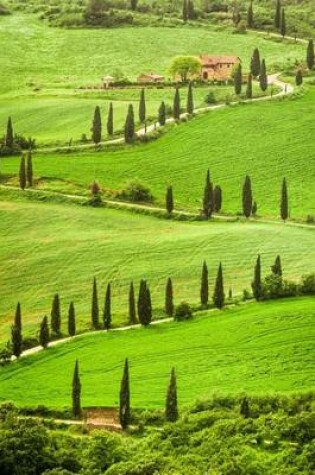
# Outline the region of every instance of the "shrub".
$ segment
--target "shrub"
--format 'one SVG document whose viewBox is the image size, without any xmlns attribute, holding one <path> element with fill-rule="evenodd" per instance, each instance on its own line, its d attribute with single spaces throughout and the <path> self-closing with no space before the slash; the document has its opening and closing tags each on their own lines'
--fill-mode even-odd
<svg viewBox="0 0 315 475">
<path fill-rule="evenodd" d="M 133 181 L 127 182 L 124 188 L 120 193 L 120 197 L 124 199 L 129 200 L 133 202 L 151 202 L 153 201 L 153 197 L 150 191 L 149 187 L 141 183 L 137 180 Z"/>
<path fill-rule="evenodd" d="M 307 215 L 306 222 L 308 224 L 315 224 L 315 216 L 313 215 Z"/>
<path fill-rule="evenodd" d="M 5 347 L 1 349 L 0 350 L 0 366 L 4 366 L 10 363 L 12 355 L 12 351 L 9 348 Z"/>
<path fill-rule="evenodd" d="M 302 277 L 302 283 L 300 289 L 303 294 L 309 294 L 314 295 L 315 293 L 315 273 L 314 273 Z"/>
<path fill-rule="evenodd" d="M 175 312 L 175 320 L 177 321 L 181 321 L 186 320 L 192 318 L 193 314 L 191 307 L 187 302 L 182 302 L 176 307 Z"/>
<path fill-rule="evenodd" d="M 33 348 L 37 346 L 39 346 L 39 342 L 38 338 L 34 337 L 25 337 L 27 338 L 23 338 L 22 347 L 22 351 L 24 351 L 28 349 Z"/>
<path fill-rule="evenodd" d="M 205 98 L 205 103 L 210 104 L 215 104 L 217 102 L 215 98 L 215 96 L 213 92 L 209 92 Z"/>
<path fill-rule="evenodd" d="M 295 296 L 298 294 L 298 287 L 296 283 L 291 281 L 283 280 L 282 277 L 274 274 L 270 274 L 263 280 L 262 285 L 262 291 L 263 299 L 274 299 L 286 297 Z"/>
</svg>

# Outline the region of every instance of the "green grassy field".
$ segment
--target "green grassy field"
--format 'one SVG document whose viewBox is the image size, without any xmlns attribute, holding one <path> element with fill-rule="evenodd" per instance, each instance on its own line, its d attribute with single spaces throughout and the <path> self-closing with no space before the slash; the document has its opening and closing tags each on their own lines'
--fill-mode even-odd
<svg viewBox="0 0 315 475">
<path fill-rule="evenodd" d="M 191 322 L 166 324 L 150 328 L 86 336 L 25 359 L 0 371 L 1 400 L 10 400 L 20 405 L 35 406 L 39 404 L 55 407 L 69 406 L 72 373 L 75 359 L 79 358 L 82 377 L 82 402 L 84 406 L 113 406 L 118 404 L 119 385 L 124 357 L 130 360 L 132 407 L 163 407 L 170 368 L 176 366 L 178 378 L 179 401 L 181 405 L 191 403 L 197 399 L 209 398 L 213 393 L 258 393 L 278 391 L 301 391 L 311 389 L 314 385 L 314 331 L 315 299 L 303 298 L 258 304 L 252 304 L 222 312 L 205 313 Z"/>
<path fill-rule="evenodd" d="M 127 321 L 128 309 L 128 290 L 131 279 L 135 282 L 136 289 L 141 278 L 146 278 L 150 284 L 156 317 L 161 317 L 164 301 L 164 291 L 167 278 L 171 276 L 174 282 L 176 304 L 184 300 L 198 305 L 201 268 L 204 259 L 209 263 L 210 295 L 213 291 L 213 284 L 219 262 L 223 261 L 226 291 L 231 287 L 235 295 L 250 287 L 255 259 L 258 253 L 262 254 L 263 272 L 268 273 L 276 255 L 281 253 L 285 277 L 297 279 L 314 270 L 315 250 L 313 245 L 315 229 L 275 224 L 235 222 L 195 223 L 167 221 L 122 211 L 88 208 L 72 205 L 44 204 L 20 201 L 7 201 L 6 195 L 2 195 L 0 214 L 2 229 L 0 241 L 1 278 L 0 321 L 0 341 L 5 342 L 9 335 L 16 304 L 19 299 L 22 305 L 24 333 L 35 335 L 40 321 L 44 314 L 50 315 L 51 302 L 54 293 L 60 292 L 63 321 L 65 333 L 68 306 L 71 300 L 75 301 L 79 331 L 88 328 L 90 324 L 90 310 L 92 279 L 95 275 L 98 279 L 100 304 L 102 309 L 107 282 L 111 280 L 113 287 L 113 323 L 117 325 Z"/>
</svg>

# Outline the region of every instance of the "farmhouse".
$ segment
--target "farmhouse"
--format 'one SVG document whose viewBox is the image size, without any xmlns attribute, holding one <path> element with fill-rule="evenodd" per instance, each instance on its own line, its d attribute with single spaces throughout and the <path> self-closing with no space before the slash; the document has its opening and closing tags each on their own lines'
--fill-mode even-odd
<svg viewBox="0 0 315 475">
<path fill-rule="evenodd" d="M 139 75 L 137 79 L 138 82 L 141 83 L 151 83 L 149 82 L 156 83 L 160 83 L 164 81 L 165 80 L 164 76 L 159 75 L 154 73 L 146 74 L 142 73 L 144 74 Z"/>
<path fill-rule="evenodd" d="M 201 75 L 202 79 L 206 81 L 210 80 L 227 81 L 231 76 L 232 71 L 234 66 L 241 62 L 240 58 L 236 56 L 220 56 L 200 55 L 199 59 L 201 63 Z"/>
</svg>

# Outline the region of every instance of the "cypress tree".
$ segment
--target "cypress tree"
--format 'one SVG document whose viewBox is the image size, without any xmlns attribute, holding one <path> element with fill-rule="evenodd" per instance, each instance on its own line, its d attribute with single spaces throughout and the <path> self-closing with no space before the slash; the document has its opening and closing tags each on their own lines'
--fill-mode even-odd
<svg viewBox="0 0 315 475">
<path fill-rule="evenodd" d="M 183 3 L 183 8 L 182 13 L 183 21 L 186 22 L 187 22 L 188 16 L 188 9 L 187 0 L 184 0 Z"/>
<path fill-rule="evenodd" d="M 179 89 L 180 88 L 176 87 L 174 98 L 173 109 L 173 116 L 175 120 L 179 120 L 180 118 L 180 98 Z"/>
<path fill-rule="evenodd" d="M 72 301 L 69 306 L 68 317 L 68 332 L 69 336 L 74 336 L 76 333 L 76 324 L 75 309 L 74 304 Z"/>
<path fill-rule="evenodd" d="M 130 422 L 130 390 L 129 373 L 129 369 L 128 360 L 126 357 L 123 374 L 121 382 L 120 393 L 120 400 L 119 413 L 120 423 L 123 429 L 127 428 Z"/>
<path fill-rule="evenodd" d="M 173 190 L 172 186 L 168 186 L 170 187 L 167 187 L 166 198 L 166 209 L 169 214 L 171 214 L 174 208 L 173 191 Z"/>
<path fill-rule="evenodd" d="M 152 317 L 151 295 L 150 292 L 149 288 L 145 280 L 141 280 L 139 289 L 138 306 L 138 317 L 140 322 L 143 326 L 147 326 L 151 323 Z"/>
<path fill-rule="evenodd" d="M 212 183 L 210 179 L 210 173 L 209 169 L 208 169 L 206 177 L 205 188 L 204 186 L 203 205 L 203 214 L 206 219 L 208 219 L 211 217 L 213 210 L 213 187 Z"/>
<path fill-rule="evenodd" d="M 134 287 L 133 282 L 131 282 L 129 292 L 129 323 L 132 325 L 137 323 L 136 311 L 135 298 Z"/>
<path fill-rule="evenodd" d="M 72 384 L 72 412 L 74 417 L 76 418 L 80 418 L 82 414 L 81 403 L 81 385 L 78 360 L 76 360 L 73 377 Z"/>
<path fill-rule="evenodd" d="M 41 346 L 45 349 L 47 348 L 49 343 L 50 337 L 50 333 L 48 324 L 48 320 L 47 316 L 45 316 L 42 321 L 40 325 L 39 336 L 39 341 Z"/>
<path fill-rule="evenodd" d="M 14 321 L 14 325 L 21 331 L 22 331 L 22 323 L 21 306 L 19 301 L 17 304 Z"/>
<path fill-rule="evenodd" d="M 92 126 L 92 139 L 95 144 L 96 145 L 100 143 L 101 142 L 102 132 L 102 125 L 100 107 L 96 106 L 94 113 L 94 116 Z"/>
<path fill-rule="evenodd" d="M 26 175 L 28 186 L 31 187 L 33 186 L 33 172 L 32 157 L 32 153 L 29 149 L 27 156 L 26 169 Z"/>
<path fill-rule="evenodd" d="M 138 0 L 130 0 L 130 2 L 131 10 L 135 11 L 137 8 L 137 6 Z"/>
<path fill-rule="evenodd" d="M 240 63 L 239 63 L 235 71 L 234 78 L 234 86 L 236 96 L 241 94 L 242 86 L 242 68 Z"/>
<path fill-rule="evenodd" d="M 61 317 L 60 302 L 59 295 L 55 294 L 53 299 L 51 313 L 51 330 L 54 335 L 60 336 L 61 334 Z"/>
<path fill-rule="evenodd" d="M 253 199 L 252 193 L 251 182 L 250 178 L 247 174 L 243 185 L 242 200 L 243 213 L 246 218 L 250 217 L 252 213 Z"/>
<path fill-rule="evenodd" d="M 271 267 L 272 273 L 277 276 L 282 277 L 282 269 L 281 258 L 279 254 L 276 258 L 274 263 Z"/>
<path fill-rule="evenodd" d="M 267 90 L 268 86 L 268 80 L 267 76 L 265 60 L 263 58 L 261 65 L 261 69 L 259 79 L 260 87 L 263 92 Z"/>
<path fill-rule="evenodd" d="M 218 185 L 216 185 L 213 192 L 214 207 L 214 211 L 219 213 L 222 207 L 222 190 L 220 186 Z"/>
<path fill-rule="evenodd" d="M 175 422 L 178 418 L 178 414 L 177 393 L 177 386 L 175 370 L 173 367 L 171 371 L 169 386 L 168 387 L 166 399 L 165 416 L 167 421 L 171 422 Z"/>
<path fill-rule="evenodd" d="M 158 113 L 158 121 L 161 126 L 164 126 L 166 122 L 166 107 L 164 102 L 163 100 L 159 108 Z"/>
<path fill-rule="evenodd" d="M 112 136 L 114 132 L 113 115 L 113 103 L 111 102 L 109 106 L 108 116 L 107 121 L 107 132 L 109 136 Z"/>
<path fill-rule="evenodd" d="M 134 140 L 135 130 L 134 113 L 133 106 L 131 103 L 128 108 L 128 111 L 125 123 L 124 132 L 125 138 L 125 142 L 128 143 L 132 143 Z"/>
<path fill-rule="evenodd" d="M 252 55 L 250 69 L 251 67 L 251 72 L 253 77 L 257 77 L 260 73 L 261 66 L 260 55 L 258 48 L 255 48 Z"/>
<path fill-rule="evenodd" d="M 144 123 L 146 119 L 146 109 L 145 94 L 145 90 L 143 89 L 141 89 L 139 107 L 139 119 L 141 123 Z"/>
<path fill-rule="evenodd" d="M 250 416 L 250 409 L 248 400 L 245 396 L 241 401 L 240 408 L 240 414 L 245 418 L 249 418 Z"/>
<path fill-rule="evenodd" d="M 253 95 L 252 86 L 252 76 L 251 72 L 248 76 L 248 79 L 246 93 L 246 98 L 248 99 L 252 99 Z"/>
<path fill-rule="evenodd" d="M 187 104 L 187 113 L 191 115 L 193 114 L 194 110 L 194 106 L 193 91 L 193 87 L 192 82 L 190 82 L 188 87 Z"/>
<path fill-rule="evenodd" d="M 301 69 L 298 69 L 296 75 L 295 81 L 297 86 L 301 86 L 303 83 L 303 77 Z"/>
<path fill-rule="evenodd" d="M 253 28 L 254 26 L 254 16 L 252 0 L 251 0 L 249 6 L 247 14 L 247 24 L 248 28 Z"/>
<path fill-rule="evenodd" d="M 111 285 L 112 284 L 108 283 L 106 293 L 104 307 L 103 318 L 104 324 L 104 328 L 107 330 L 109 330 L 111 325 Z"/>
<path fill-rule="evenodd" d="M 12 352 L 18 359 L 22 352 L 22 345 L 23 341 L 22 336 L 22 329 L 21 312 L 21 308 L 20 303 L 18 303 L 16 309 L 15 315 L 14 322 L 11 329 L 11 334 Z"/>
<path fill-rule="evenodd" d="M 5 146 L 11 148 L 13 147 L 14 143 L 14 138 L 12 121 L 11 117 L 9 117 L 7 122 L 7 126 L 5 140 Z"/>
<path fill-rule="evenodd" d="M 23 154 L 21 157 L 19 172 L 19 181 L 20 187 L 23 191 L 25 189 L 26 185 L 26 170 L 25 161 L 25 157 Z"/>
<path fill-rule="evenodd" d="M 276 1 L 275 19 L 275 28 L 278 29 L 280 28 L 281 20 L 281 1 L 279 0 Z"/>
<path fill-rule="evenodd" d="M 314 68 L 315 60 L 314 42 L 313 39 L 310 39 L 308 43 L 307 52 L 307 65 L 309 70 L 311 70 Z"/>
<path fill-rule="evenodd" d="M 195 12 L 193 0 L 188 0 L 187 3 L 187 15 L 188 19 L 192 19 L 191 20 L 195 19 Z"/>
<path fill-rule="evenodd" d="M 255 216 L 256 216 L 258 207 L 257 204 L 256 200 L 255 202 L 254 200 L 252 210 L 252 215 Z"/>
<path fill-rule="evenodd" d="M 262 291 L 261 270 L 261 257 L 262 256 L 258 255 L 255 266 L 254 273 L 254 278 L 251 285 L 252 285 L 252 289 L 254 297 L 258 302 L 262 297 Z"/>
<path fill-rule="evenodd" d="M 209 292 L 208 274 L 208 270 L 207 266 L 206 261 L 203 262 L 201 278 L 200 295 L 200 299 L 202 307 L 206 308 L 208 304 Z"/>
<path fill-rule="evenodd" d="M 93 284 L 92 299 L 91 314 L 91 318 L 92 328 L 96 330 L 97 329 L 99 328 L 99 310 L 98 299 L 97 284 L 96 279 L 94 276 Z"/>
<path fill-rule="evenodd" d="M 165 294 L 165 313 L 170 317 L 172 317 L 174 314 L 173 292 L 173 287 L 172 280 L 171 278 L 168 278 L 166 285 Z"/>
<path fill-rule="evenodd" d="M 288 202 L 288 192 L 286 180 L 284 177 L 282 184 L 281 197 L 280 213 L 281 217 L 284 222 L 288 219 L 289 215 Z"/>
<path fill-rule="evenodd" d="M 147 326 L 151 323 L 152 319 L 152 312 L 151 293 L 148 285 L 146 286 L 145 299 L 145 321 L 144 325 Z"/>
<path fill-rule="evenodd" d="M 213 300 L 214 304 L 218 309 L 222 309 L 224 305 L 225 297 L 224 291 L 223 272 L 222 266 L 221 262 L 220 262 L 215 283 L 215 287 L 213 296 Z"/>
<path fill-rule="evenodd" d="M 284 8 L 282 8 L 281 15 L 281 19 L 280 32 L 283 38 L 285 37 L 286 33 L 286 25 L 285 12 Z"/>
</svg>

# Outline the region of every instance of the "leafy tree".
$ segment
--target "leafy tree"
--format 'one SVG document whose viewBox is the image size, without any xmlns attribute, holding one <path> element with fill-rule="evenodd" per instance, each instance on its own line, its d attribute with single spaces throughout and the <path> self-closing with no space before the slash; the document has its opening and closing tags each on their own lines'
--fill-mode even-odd
<svg viewBox="0 0 315 475">
<path fill-rule="evenodd" d="M 173 291 L 173 289 L 172 279 L 168 278 L 166 285 L 165 294 L 165 312 L 168 316 L 172 317 L 174 313 Z"/>
<path fill-rule="evenodd" d="M 286 180 L 287 179 L 283 178 L 281 194 L 280 214 L 282 219 L 284 222 L 288 219 L 289 215 L 288 202 L 288 192 Z"/>
<path fill-rule="evenodd" d="M 277 0 L 276 2 L 275 19 L 275 28 L 278 29 L 280 28 L 281 20 L 281 0 Z"/>
<path fill-rule="evenodd" d="M 268 81 L 266 69 L 266 64 L 264 59 L 263 58 L 261 65 L 261 69 L 259 79 L 260 87 L 263 92 L 264 92 L 267 90 L 268 86 Z"/>
<path fill-rule="evenodd" d="M 91 314 L 91 318 L 92 328 L 94 329 L 98 329 L 99 327 L 99 310 L 98 299 L 97 284 L 96 279 L 94 276 L 93 284 L 92 299 Z"/>
<path fill-rule="evenodd" d="M 255 266 L 254 273 L 254 278 L 251 285 L 252 285 L 252 289 L 254 297 L 257 301 L 261 300 L 263 293 L 262 289 L 261 268 L 261 257 L 262 256 L 258 255 Z"/>
<path fill-rule="evenodd" d="M 130 0 L 130 2 L 131 10 L 134 11 L 138 8 L 137 7 L 138 0 Z"/>
<path fill-rule="evenodd" d="M 104 308 L 103 317 L 104 324 L 104 328 L 107 330 L 109 330 L 111 325 L 111 285 L 112 284 L 108 283 L 106 292 Z"/>
<path fill-rule="evenodd" d="M 284 38 L 286 34 L 286 26 L 285 11 L 282 7 L 281 16 L 280 32 L 283 38 Z"/>
<path fill-rule="evenodd" d="M 29 150 L 27 155 L 26 170 L 26 177 L 29 188 L 33 186 L 33 173 L 32 156 L 32 152 L 30 151 Z"/>
<path fill-rule="evenodd" d="M 236 95 L 240 95 L 242 88 L 242 68 L 240 63 L 239 63 L 236 68 L 234 74 L 234 85 L 235 93 Z"/>
<path fill-rule="evenodd" d="M 171 214 L 174 208 L 173 191 L 172 185 L 167 187 L 166 198 L 166 209 L 169 214 Z"/>
<path fill-rule="evenodd" d="M 100 143 L 101 142 L 102 134 L 102 125 L 100 107 L 96 106 L 94 113 L 94 116 L 92 126 L 92 139 L 95 144 L 96 145 Z"/>
<path fill-rule="evenodd" d="M 210 179 L 210 173 L 209 169 L 208 169 L 206 177 L 205 188 L 204 186 L 203 205 L 203 214 L 206 219 L 208 219 L 211 217 L 213 210 L 213 187 L 212 183 Z"/>
<path fill-rule="evenodd" d="M 296 73 L 295 81 L 297 86 L 301 86 L 303 83 L 303 77 L 301 69 L 298 69 Z"/>
<path fill-rule="evenodd" d="M 81 403 L 81 384 L 79 370 L 79 365 L 78 360 L 76 360 L 73 377 L 72 384 L 72 412 L 74 417 L 76 418 L 80 418 L 82 414 Z"/>
<path fill-rule="evenodd" d="M 216 185 L 213 192 L 214 210 L 214 211 L 218 213 L 221 210 L 222 206 L 222 190 L 220 186 L 218 185 Z"/>
<path fill-rule="evenodd" d="M 11 329 L 12 354 L 18 358 L 21 355 L 22 351 L 22 345 L 23 341 L 22 336 L 22 329 L 21 312 L 21 308 L 20 303 L 18 303 L 16 309 L 14 322 Z"/>
<path fill-rule="evenodd" d="M 223 271 L 221 262 L 220 262 L 215 283 L 215 287 L 213 296 L 213 300 L 214 304 L 218 309 L 222 309 L 224 305 L 225 299 L 224 288 L 223 275 Z"/>
<path fill-rule="evenodd" d="M 260 73 L 261 65 L 260 54 L 258 48 L 255 48 L 252 55 L 250 69 L 251 67 L 251 72 L 253 77 L 257 77 Z"/>
<path fill-rule="evenodd" d="M 108 116 L 107 121 L 107 132 L 109 136 L 112 136 L 114 132 L 113 115 L 113 103 L 111 102 L 109 106 Z"/>
<path fill-rule="evenodd" d="M 50 337 L 50 333 L 48 323 L 48 319 L 45 315 L 40 325 L 39 336 L 39 341 L 41 346 L 45 349 L 46 349 L 49 343 Z"/>
<path fill-rule="evenodd" d="M 69 307 L 68 316 L 68 333 L 70 336 L 74 336 L 76 333 L 76 320 L 74 303 L 72 302 L 71 302 Z"/>
<path fill-rule="evenodd" d="M 172 368 L 170 378 L 170 380 L 167 392 L 166 401 L 165 416 L 167 421 L 172 422 L 173 422 L 177 421 L 178 417 L 178 413 L 177 392 L 177 383 L 176 379 L 175 368 Z"/>
<path fill-rule="evenodd" d="M 247 24 L 248 28 L 253 28 L 254 26 L 254 16 L 252 0 L 251 0 L 249 6 L 247 14 Z"/>
<path fill-rule="evenodd" d="M 282 277 L 282 269 L 281 258 L 279 254 L 276 258 L 274 263 L 271 267 L 271 269 L 272 273 L 280 277 Z"/>
<path fill-rule="evenodd" d="M 192 115 L 194 111 L 194 107 L 193 90 L 193 86 L 191 82 L 190 81 L 188 88 L 187 105 L 187 113 L 191 115 Z"/>
<path fill-rule="evenodd" d="M 245 397 L 243 398 L 242 398 L 240 406 L 240 414 L 245 418 L 249 418 L 250 416 L 250 411 L 249 402 L 247 398 Z"/>
<path fill-rule="evenodd" d="M 163 100 L 159 108 L 158 113 L 158 121 L 161 126 L 164 126 L 166 122 L 166 108 L 165 103 Z"/>
<path fill-rule="evenodd" d="M 251 180 L 249 176 L 247 175 L 246 177 L 243 185 L 242 200 L 243 213 L 246 218 L 250 217 L 252 213 L 253 199 L 252 193 Z"/>
<path fill-rule="evenodd" d="M 174 77 L 178 75 L 180 76 L 182 81 L 186 82 L 189 78 L 199 74 L 200 73 L 201 65 L 200 61 L 197 57 L 191 56 L 178 56 L 174 58 L 170 67 L 170 74 Z"/>
<path fill-rule="evenodd" d="M 130 422 L 130 391 L 129 372 L 129 368 L 128 359 L 126 358 L 124 367 L 123 376 L 121 381 L 120 394 L 120 400 L 119 413 L 120 423 L 123 429 L 127 428 Z"/>
<path fill-rule="evenodd" d="M 61 317 L 60 302 L 59 295 L 55 294 L 53 299 L 51 313 L 51 330 L 54 335 L 56 335 L 60 336 L 61 334 Z"/>
<path fill-rule="evenodd" d="M 188 17 L 188 9 L 187 0 L 184 0 L 183 3 L 183 7 L 182 14 L 183 20 L 186 24 Z"/>
<path fill-rule="evenodd" d="M 207 266 L 206 261 L 203 262 L 201 279 L 200 294 L 200 298 L 201 304 L 205 309 L 208 305 L 209 291 L 208 274 L 208 270 Z"/>
<path fill-rule="evenodd" d="M 252 80 L 252 76 L 251 72 L 248 76 L 247 86 L 246 93 L 246 98 L 248 99 L 252 99 L 253 95 Z"/>
<path fill-rule="evenodd" d="M 143 326 L 147 326 L 151 323 L 152 317 L 152 313 L 151 296 L 149 288 L 146 281 L 145 280 L 141 280 L 140 284 L 138 302 L 138 317 L 140 322 Z"/>
<path fill-rule="evenodd" d="M 124 131 L 125 141 L 127 143 L 131 143 L 134 141 L 135 135 L 135 128 L 134 113 L 133 106 L 131 103 L 128 108 L 128 111 L 125 123 Z"/>
<path fill-rule="evenodd" d="M 145 122 L 146 118 L 146 109 L 145 94 L 145 90 L 143 89 L 141 89 L 139 107 L 139 119 L 141 123 Z"/>
<path fill-rule="evenodd" d="M 129 323 L 132 325 L 137 323 L 136 311 L 135 298 L 134 287 L 133 282 L 131 282 L 129 292 Z"/>
<path fill-rule="evenodd" d="M 12 121 L 11 117 L 9 117 L 7 122 L 7 126 L 5 140 L 5 146 L 11 148 L 13 147 L 14 143 L 14 137 Z"/>
<path fill-rule="evenodd" d="M 180 118 L 180 98 L 179 89 L 180 88 L 176 87 L 175 92 L 173 104 L 173 116 L 175 120 L 179 120 Z"/>
<path fill-rule="evenodd" d="M 308 43 L 307 50 L 307 65 L 309 70 L 311 70 L 314 68 L 315 62 L 315 56 L 314 43 L 313 39 L 310 39 Z"/>
<path fill-rule="evenodd" d="M 21 157 L 19 172 L 19 181 L 20 187 L 23 191 L 25 189 L 26 185 L 26 170 L 25 161 L 25 157 L 23 154 Z"/>
</svg>

